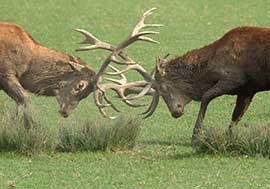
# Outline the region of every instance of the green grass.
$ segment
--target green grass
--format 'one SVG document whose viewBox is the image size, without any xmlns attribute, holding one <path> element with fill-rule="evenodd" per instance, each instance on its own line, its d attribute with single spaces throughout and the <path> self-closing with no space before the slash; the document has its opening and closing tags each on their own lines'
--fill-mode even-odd
<svg viewBox="0 0 270 189">
<path fill-rule="evenodd" d="M 7 188 L 11 185 L 16 185 L 17 188 L 186 188 L 269 188 L 270 163 L 268 159 L 259 157 L 219 155 L 199 155 L 194 152 L 190 144 L 193 125 L 198 112 L 199 104 L 195 103 L 188 105 L 182 118 L 177 120 L 171 118 L 165 104 L 161 102 L 155 114 L 149 119 L 145 120 L 135 149 L 127 152 L 106 152 L 44 153 L 30 157 L 24 156 L 11 152 L 0 152 L 0 188 Z M 230 29 L 237 26 L 247 25 L 270 26 L 269 2 L 265 0 L 248 0 L 244 1 L 234 0 L 221 1 L 199 0 L 186 1 L 182 0 L 160 1 L 149 0 L 127 1 L 122 0 L 108 1 L 102 0 L 98 1 L 60 0 L 37 1 L 31 0 L 24 1 L 12 0 L 6 1 L 0 0 L 0 18 L 4 21 L 15 22 L 30 32 L 33 37 L 44 45 L 81 57 L 97 70 L 107 53 L 98 51 L 89 53 L 83 52 L 78 54 L 74 51 L 78 46 L 81 36 L 73 31 L 74 28 L 84 28 L 90 30 L 100 38 L 115 44 L 126 36 L 143 11 L 152 7 L 159 8 L 148 21 L 152 23 L 162 23 L 167 25 L 160 29 L 161 35 L 156 37 L 162 44 L 154 45 L 138 43 L 127 50 L 130 54 L 150 71 L 154 65 L 155 56 L 170 53 L 174 56 L 179 55 L 189 50 L 203 46 L 217 39 Z M 60 117 L 57 112 L 58 106 L 54 98 L 33 97 L 33 104 L 46 123 L 53 130 L 59 129 L 59 125 L 78 120 L 95 120 L 101 118 L 91 96 L 82 101 L 74 113 L 66 120 Z M 213 126 L 218 125 L 225 128 L 229 124 L 236 97 L 225 96 L 213 101 L 209 106 L 204 124 L 206 126 Z M 248 111 L 240 123 L 239 128 L 245 123 L 250 125 L 259 124 L 266 124 L 270 122 L 269 93 L 261 93 L 256 95 Z M 14 103 L 1 91 L 0 104 L 10 100 L 9 108 L 15 108 Z"/>
</svg>

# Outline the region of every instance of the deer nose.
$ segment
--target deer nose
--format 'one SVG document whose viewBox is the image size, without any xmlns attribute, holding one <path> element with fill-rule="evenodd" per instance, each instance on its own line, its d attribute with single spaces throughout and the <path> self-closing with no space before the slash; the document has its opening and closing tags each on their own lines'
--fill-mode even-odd
<svg viewBox="0 0 270 189">
<path fill-rule="evenodd" d="M 177 108 L 171 112 L 172 116 L 172 117 L 177 118 L 181 116 L 182 114 L 183 116 L 183 110 L 181 104 L 177 104 L 176 106 Z"/>
<path fill-rule="evenodd" d="M 177 111 L 172 111 L 171 113 L 172 117 L 177 118 L 178 118 L 183 115 L 183 112 L 179 110 L 175 110 Z"/>
<path fill-rule="evenodd" d="M 59 112 L 61 115 L 62 116 L 65 118 L 66 118 L 70 115 L 65 111 L 61 110 L 59 110 Z"/>
<path fill-rule="evenodd" d="M 64 109 L 66 109 L 66 104 L 62 104 L 61 103 L 59 112 L 61 115 L 62 116 L 66 118 L 69 116 L 68 112 Z"/>
</svg>

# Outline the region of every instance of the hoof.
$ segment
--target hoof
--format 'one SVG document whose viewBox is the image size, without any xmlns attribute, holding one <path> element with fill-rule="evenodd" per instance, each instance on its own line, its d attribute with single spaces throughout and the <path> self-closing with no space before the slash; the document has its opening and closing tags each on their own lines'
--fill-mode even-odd
<svg viewBox="0 0 270 189">
<path fill-rule="evenodd" d="M 233 136 L 233 128 L 231 128 L 229 127 L 226 132 L 225 135 L 226 133 L 228 143 L 232 141 L 234 137 Z"/>
<path fill-rule="evenodd" d="M 201 143 L 203 139 L 203 133 L 200 131 L 201 132 L 193 133 L 191 140 L 192 147 L 193 145 L 194 147 Z"/>
</svg>

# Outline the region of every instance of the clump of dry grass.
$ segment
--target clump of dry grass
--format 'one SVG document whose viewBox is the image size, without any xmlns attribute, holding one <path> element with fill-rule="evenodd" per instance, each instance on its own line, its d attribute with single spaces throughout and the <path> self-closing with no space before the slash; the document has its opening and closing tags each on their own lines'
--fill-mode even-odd
<svg viewBox="0 0 270 189">
<path fill-rule="evenodd" d="M 123 116 L 118 119 L 114 121 L 110 121 L 104 120 L 94 121 L 88 120 L 84 122 L 79 122 L 77 121 L 64 126 L 60 128 L 59 137 L 60 141 L 57 149 L 60 151 L 68 151 L 66 152 L 75 151 L 87 150 L 90 151 L 96 151 L 98 150 L 105 151 L 112 148 L 129 149 L 133 148 L 135 145 L 136 139 L 139 133 L 140 129 L 141 122 L 136 118 L 126 117 Z"/>
<path fill-rule="evenodd" d="M 260 155 L 264 157 L 270 157 L 270 125 L 252 125 L 254 126 L 242 127 L 237 127 L 233 129 L 231 135 L 227 129 L 222 128 L 218 127 L 211 127 L 204 129 L 202 133 L 198 136 L 196 142 L 193 146 L 196 151 L 200 153 L 226 153 L 236 155 L 242 155 L 255 156 Z"/>
<path fill-rule="evenodd" d="M 34 153 L 47 150 L 51 148 L 53 144 L 52 136 L 48 129 L 46 129 L 42 123 L 36 118 L 32 117 L 33 116 L 28 110 L 24 110 L 18 115 L 14 111 L 8 110 L 10 111 L 1 111 L 0 114 L 0 151 L 15 151 L 25 153 Z"/>
<path fill-rule="evenodd" d="M 0 110 L 0 151 L 14 151 L 26 154 L 31 154 L 39 152 L 52 152 L 59 151 L 63 152 L 86 151 L 105 151 L 112 148 L 123 149 L 129 149 L 133 148 L 140 130 L 141 123 L 138 119 L 129 116 L 125 117 L 123 116 L 114 121 L 104 120 L 76 120 L 64 122 L 59 128 L 59 130 L 52 129 L 52 127 L 46 124 L 46 122 L 41 120 L 42 117 L 38 114 L 33 113 L 31 110 L 24 110 L 19 115 L 5 107 L 5 111 Z"/>
</svg>

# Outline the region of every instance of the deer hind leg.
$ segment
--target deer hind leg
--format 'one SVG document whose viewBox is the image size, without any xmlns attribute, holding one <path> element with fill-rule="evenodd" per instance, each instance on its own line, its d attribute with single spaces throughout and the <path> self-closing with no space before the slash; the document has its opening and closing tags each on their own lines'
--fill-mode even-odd
<svg viewBox="0 0 270 189">
<path fill-rule="evenodd" d="M 242 94 L 237 96 L 236 104 L 232 115 L 232 120 L 229 126 L 229 130 L 230 134 L 232 132 L 232 128 L 236 126 L 241 119 L 248 108 L 255 94 Z"/>
<path fill-rule="evenodd" d="M 240 78 L 231 77 L 230 79 L 224 79 L 219 81 L 211 88 L 204 94 L 201 100 L 201 104 L 198 116 L 196 122 L 193 132 L 193 136 L 200 132 L 202 123 L 206 113 L 207 107 L 211 100 L 212 100 L 215 98 L 225 94 L 228 94 L 242 85 L 245 82 Z"/>
</svg>

